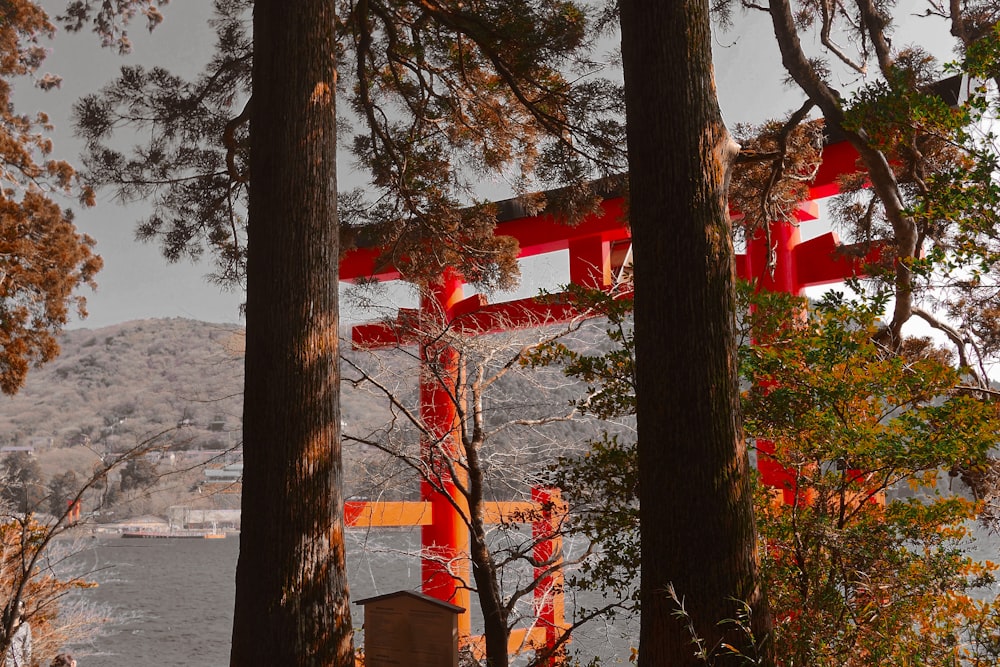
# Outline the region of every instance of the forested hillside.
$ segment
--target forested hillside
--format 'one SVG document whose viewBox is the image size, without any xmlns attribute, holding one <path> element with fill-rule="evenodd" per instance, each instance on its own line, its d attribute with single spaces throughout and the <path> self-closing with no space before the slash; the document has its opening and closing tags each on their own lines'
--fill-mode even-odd
<svg viewBox="0 0 1000 667">
<path fill-rule="evenodd" d="M 175 318 L 135 321 L 104 328 L 66 331 L 60 339 L 62 351 L 56 360 L 29 373 L 27 383 L 17 395 L 0 399 L 0 447 L 9 448 L 31 447 L 41 466 L 44 483 L 70 469 L 85 479 L 100 457 L 123 453 L 154 439 L 150 459 L 163 469 L 163 452 L 201 451 L 170 459 L 183 468 L 208 460 L 212 467 L 240 459 L 242 439 L 243 328 Z M 347 355 L 341 399 L 347 496 L 416 497 L 419 485 L 411 467 L 366 442 L 383 443 L 395 451 L 417 452 L 419 434 L 398 417 L 401 408 L 417 411 L 417 350 L 352 351 L 346 342 L 341 350 Z M 582 398 L 585 387 L 564 377 L 558 369 L 523 369 L 493 386 L 488 395 L 487 423 L 496 430 L 485 465 L 492 469 L 499 496 L 508 495 L 526 484 L 525 465 L 539 472 L 558 455 L 581 450 L 585 442 L 596 434 L 596 424 L 578 417 L 549 423 L 513 425 L 515 421 L 544 422 L 549 418 L 569 415 L 571 401 Z M 524 336 L 517 340 L 500 336 L 472 341 L 464 352 L 472 360 L 495 356 L 494 365 L 520 349 Z M 579 344 L 593 346 L 604 337 L 599 327 L 590 325 L 574 336 Z M 370 383 L 354 382 L 360 369 L 371 375 L 399 402 L 394 413 L 388 397 Z M 195 493 L 201 470 L 194 470 L 176 490 Z M 161 509 L 144 502 L 143 512 Z"/>
<path fill-rule="evenodd" d="M 134 321 L 98 329 L 78 329 L 64 332 L 60 339 L 61 353 L 53 362 L 31 371 L 24 387 L 16 396 L 0 398 L 0 446 L 32 445 L 39 449 L 77 444 L 85 440 L 115 449 L 133 446 L 146 438 L 169 431 L 167 437 L 179 448 L 227 448 L 238 443 L 241 431 L 244 333 L 242 327 L 177 318 Z M 341 405 L 345 422 L 366 423 L 376 409 L 367 394 L 347 388 Z"/>
<path fill-rule="evenodd" d="M 238 434 L 241 416 L 242 362 L 242 328 L 182 319 L 156 319 L 131 322 L 94 330 L 82 329 L 65 332 L 60 338 L 61 354 L 54 362 L 30 372 L 26 385 L 16 396 L 0 399 L 0 441 L 5 445 L 63 446 L 89 440 L 113 447 L 129 447 L 152 435 L 187 424 L 172 437 L 188 447 L 221 447 L 229 444 L 232 432 Z"/>
</svg>

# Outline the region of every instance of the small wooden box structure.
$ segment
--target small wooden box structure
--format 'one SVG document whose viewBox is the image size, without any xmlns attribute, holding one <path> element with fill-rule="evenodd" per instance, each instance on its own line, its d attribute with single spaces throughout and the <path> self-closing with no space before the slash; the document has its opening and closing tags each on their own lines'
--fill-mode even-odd
<svg viewBox="0 0 1000 667">
<path fill-rule="evenodd" d="M 399 591 L 355 602 L 364 607 L 365 667 L 458 667 L 458 617 L 465 609 L 423 594 L 411 591 Z"/>
</svg>

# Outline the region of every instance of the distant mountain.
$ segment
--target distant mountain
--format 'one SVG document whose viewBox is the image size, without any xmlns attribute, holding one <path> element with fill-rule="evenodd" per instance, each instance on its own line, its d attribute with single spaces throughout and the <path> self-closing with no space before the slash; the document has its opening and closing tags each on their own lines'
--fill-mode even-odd
<svg viewBox="0 0 1000 667">
<path fill-rule="evenodd" d="M 30 370 L 25 387 L 14 397 L 0 397 L 0 444 L 9 445 L 67 446 L 89 440 L 124 447 L 184 423 L 188 427 L 176 438 L 187 440 L 192 447 L 228 445 L 233 433 L 239 433 L 241 416 L 243 331 L 240 327 L 176 318 L 135 321 L 94 330 L 81 329 L 64 332 L 60 340 L 62 351 L 59 357 L 45 366 Z"/>
<path fill-rule="evenodd" d="M 242 436 L 242 408 L 244 329 L 234 326 L 174 318 L 135 321 L 98 329 L 67 330 L 61 338 L 62 353 L 56 360 L 29 373 L 26 385 L 15 397 L 0 397 L 0 448 L 31 447 L 39 457 L 46 480 L 71 469 L 87 477 L 99 456 L 129 450 L 155 436 L 158 449 L 183 450 L 187 453 L 151 459 L 163 471 L 188 467 L 188 462 L 210 461 L 213 467 L 239 459 Z M 596 435 L 596 424 L 585 420 L 544 424 L 550 416 L 568 414 L 570 400 L 581 398 L 586 388 L 563 377 L 559 369 L 530 370 L 515 365 L 510 375 L 491 387 L 485 426 L 498 432 L 490 439 L 488 464 L 505 480 L 496 491 L 502 496 L 530 481 L 517 470 L 541 472 L 557 455 L 580 451 L 585 442 Z M 404 409 L 419 414 L 419 368 L 416 348 L 367 354 L 344 349 L 351 362 L 343 364 L 341 411 L 344 433 L 418 453 L 419 433 L 401 416 Z M 348 441 L 344 448 L 347 496 L 414 496 L 419 488 L 412 469 L 372 447 Z M 161 512 L 171 504 L 194 502 L 205 476 L 199 468 L 170 478 L 158 488 L 172 485 L 172 492 L 163 499 L 116 507 L 117 516 Z M 537 332 L 518 337 L 480 337 L 469 342 L 468 358 L 490 358 L 493 370 Z M 359 367 L 377 376 L 382 386 L 395 392 L 395 408 L 377 388 L 351 382 Z M 590 325 L 576 335 L 577 342 L 590 348 L 607 340 L 599 326 Z"/>
</svg>

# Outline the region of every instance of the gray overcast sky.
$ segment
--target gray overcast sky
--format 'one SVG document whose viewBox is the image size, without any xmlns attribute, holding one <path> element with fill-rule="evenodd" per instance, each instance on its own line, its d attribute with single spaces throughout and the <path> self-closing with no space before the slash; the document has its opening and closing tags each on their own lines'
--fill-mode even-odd
<svg viewBox="0 0 1000 667">
<path fill-rule="evenodd" d="M 188 263 L 166 264 L 155 245 L 134 241 L 135 222 L 145 214 L 142 204 L 123 206 L 114 201 L 110 192 L 99 192 L 97 207 L 83 210 L 74 205 L 78 229 L 94 237 L 105 263 L 96 293 L 85 290 L 90 318 L 70 325 L 95 328 L 130 320 L 157 317 L 180 317 L 219 322 L 240 322 L 238 308 L 243 294 L 223 291 L 203 280 L 210 267 Z M 140 21 L 128 31 L 135 45 L 134 53 L 125 59 L 99 47 L 93 34 L 72 35 L 60 32 L 51 43 L 51 54 L 41 70 L 63 76 L 62 88 L 46 93 L 30 90 L 27 81 L 18 82 L 17 96 L 19 112 L 47 111 L 56 127 L 56 155 L 77 164 L 80 144 L 72 135 L 68 111 L 75 100 L 109 82 L 124 63 L 162 64 L 180 75 L 195 75 L 210 53 L 214 37 L 206 23 L 212 4 L 204 0 L 174 0 L 164 8 L 165 21 L 150 36 Z M 780 116 L 801 104 L 801 94 L 784 88 L 777 49 L 764 13 L 756 12 L 738 19 L 738 27 L 716 37 L 716 72 L 719 95 L 727 123 L 760 122 L 770 116 Z M 535 294 L 541 286 L 551 288 L 566 280 L 565 257 L 536 258 L 525 270 L 520 295 Z M 948 37 L 939 22 L 907 15 L 900 18 L 902 32 L 896 43 L 921 43 L 921 37 L 933 33 L 940 40 Z M 341 162 L 339 180 L 342 187 L 359 179 L 349 173 L 349 164 Z M 950 42 L 922 45 L 948 59 Z M 42 4 L 53 11 L 65 4 L 59 0 L 44 0 Z"/>
</svg>

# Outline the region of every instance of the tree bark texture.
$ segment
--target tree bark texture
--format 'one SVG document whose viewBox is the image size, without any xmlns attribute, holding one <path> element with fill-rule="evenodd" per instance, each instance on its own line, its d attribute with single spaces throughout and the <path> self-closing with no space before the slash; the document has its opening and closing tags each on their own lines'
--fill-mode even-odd
<svg viewBox="0 0 1000 667">
<path fill-rule="evenodd" d="M 335 3 L 331 0 L 304 0 L 293 5 L 277 0 L 257 0 L 253 9 L 254 56 L 250 130 L 251 176 L 248 235 L 243 513 L 231 666 L 353 666 L 352 630 L 345 563 L 340 437 L 338 347 L 338 244 L 335 109 Z"/>
<path fill-rule="evenodd" d="M 727 642 L 752 656 L 749 639 L 724 620 L 737 617 L 737 600 L 750 604 L 755 640 L 765 639 L 771 622 L 758 583 L 756 539 L 746 449 L 740 420 L 735 341 L 734 257 L 726 194 L 729 169 L 738 149 L 723 125 L 714 85 L 708 3 L 703 0 L 651 2 L 621 0 L 621 18 L 627 116 L 630 181 L 630 212 L 634 253 L 636 382 L 640 494 L 641 562 L 641 618 L 639 666 L 675 667 L 706 664 L 695 656 L 692 632 L 702 639 L 710 652 Z M 693 628 L 673 614 L 679 607 L 666 592 L 671 585 L 683 602 Z M 739 657 L 723 657 L 721 649 L 712 665 L 743 665 Z"/>
<path fill-rule="evenodd" d="M 508 624 L 508 611 L 505 607 L 500 586 L 500 578 L 495 561 L 489 547 L 485 517 L 485 485 L 484 464 L 478 455 L 484 443 L 482 435 L 482 411 L 476 407 L 476 435 L 465 443 L 469 473 L 470 556 L 473 576 L 483 617 L 487 667 L 505 667 L 509 666 L 508 646 L 510 631 Z M 477 404 L 482 400 L 477 395 Z"/>
</svg>

